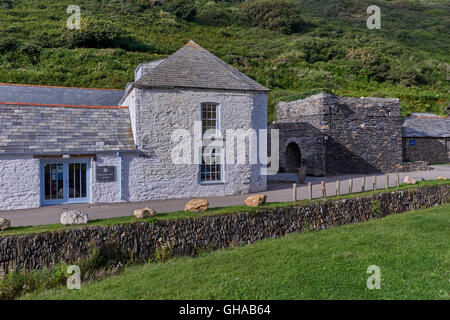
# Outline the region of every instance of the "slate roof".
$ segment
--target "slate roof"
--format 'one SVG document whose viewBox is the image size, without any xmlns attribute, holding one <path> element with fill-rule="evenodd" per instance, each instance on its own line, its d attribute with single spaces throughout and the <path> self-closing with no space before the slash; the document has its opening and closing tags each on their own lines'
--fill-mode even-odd
<svg viewBox="0 0 450 320">
<path fill-rule="evenodd" d="M 124 90 L 92 89 L 73 88 L 63 87 L 40 86 L 28 85 L 0 84 L 0 103 L 4 102 L 59 105 L 73 105 L 96 106 L 118 106 L 125 92 Z"/>
<path fill-rule="evenodd" d="M 128 108 L 124 107 L 112 107 L 108 108 L 96 107 L 56 107 L 25 105 L 0 104 L 0 154 L 10 153 L 53 154 L 70 153 L 74 154 L 93 153 L 103 151 L 117 151 L 134 150 L 134 145 Z"/>
<path fill-rule="evenodd" d="M 427 115 L 422 113 L 420 116 L 407 117 L 403 119 L 402 128 L 402 137 L 435 137 L 446 138 L 450 137 L 450 117 L 441 117 L 431 114 Z"/>
<path fill-rule="evenodd" d="M 217 89 L 244 90 L 259 91 L 267 91 L 269 90 L 229 65 L 191 40 L 187 44 L 145 74 L 138 80 L 132 83 L 133 85 L 155 87 L 187 87 Z"/>
<path fill-rule="evenodd" d="M 156 60 L 148 62 L 140 63 L 138 66 L 135 70 L 135 81 L 139 80 L 143 74 L 145 74 L 157 66 L 166 59 L 158 59 L 160 60 Z"/>
</svg>

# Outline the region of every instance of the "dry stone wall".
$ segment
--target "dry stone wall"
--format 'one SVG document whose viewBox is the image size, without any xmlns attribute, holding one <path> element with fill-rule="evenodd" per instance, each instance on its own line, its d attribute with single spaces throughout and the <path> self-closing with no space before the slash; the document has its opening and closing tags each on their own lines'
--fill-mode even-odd
<svg viewBox="0 0 450 320">
<path fill-rule="evenodd" d="M 224 248 L 234 245 L 250 244 L 262 239 L 278 237 L 307 230 L 321 230 L 402 212 L 440 205 L 450 201 L 450 184 L 447 184 L 353 198 L 331 201 L 316 202 L 308 205 L 291 206 L 274 209 L 269 209 L 256 213 L 243 212 L 236 214 L 209 216 L 197 218 L 159 221 L 153 224 L 145 222 L 99 227 L 87 227 L 35 234 L 16 235 L 0 237 L 0 271 L 5 272 L 11 268 L 39 269 L 45 266 L 51 266 L 61 261 L 72 262 L 88 256 L 93 245 L 106 255 L 111 252 L 121 252 L 126 259 L 147 260 L 155 254 L 157 248 L 170 246 L 176 255 L 196 255 L 199 250 L 208 249 Z"/>
</svg>

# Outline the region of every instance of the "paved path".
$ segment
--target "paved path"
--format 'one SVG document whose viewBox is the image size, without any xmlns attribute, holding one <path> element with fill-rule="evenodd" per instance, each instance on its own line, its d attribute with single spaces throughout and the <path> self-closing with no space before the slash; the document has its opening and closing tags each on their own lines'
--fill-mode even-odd
<svg viewBox="0 0 450 320">
<path fill-rule="evenodd" d="M 91 220 L 94 219 L 132 215 L 134 210 L 142 207 L 149 206 L 153 208 L 158 212 L 171 212 L 185 209 L 183 208 L 188 199 L 176 199 L 174 200 L 157 200 L 142 202 L 127 202 L 111 204 L 79 204 L 48 206 L 34 209 L 0 211 L 0 216 L 11 220 L 13 226 L 37 225 L 59 223 L 59 217 L 62 212 L 69 209 L 74 209 L 87 212 Z M 348 193 L 349 187 L 348 179 L 353 178 L 353 191 L 357 192 L 361 191 L 362 177 L 366 176 L 366 190 L 372 189 L 372 177 L 375 175 L 362 175 L 352 174 L 350 175 L 345 175 L 321 177 L 307 177 L 307 182 L 312 182 L 313 186 L 313 198 L 321 197 L 321 190 L 320 181 L 326 181 L 327 185 L 327 196 L 333 196 L 336 192 L 336 181 L 341 179 L 341 194 Z M 268 195 L 267 202 L 275 202 L 292 201 L 292 184 L 280 183 L 270 183 L 268 192 L 263 192 Z M 440 176 L 445 176 L 450 179 L 450 165 L 444 165 L 440 166 L 433 166 L 434 170 L 406 173 L 400 173 L 401 182 L 406 175 L 419 179 L 423 178 L 427 180 L 436 179 Z M 232 195 L 234 196 L 208 197 L 211 207 L 221 207 L 235 205 L 242 205 L 245 199 L 249 195 Z M 307 185 L 298 185 L 297 194 L 297 200 L 308 199 Z M 378 189 L 384 188 L 385 182 L 384 175 L 376 175 Z M 390 174 L 390 186 L 395 186 L 395 174 Z"/>
</svg>

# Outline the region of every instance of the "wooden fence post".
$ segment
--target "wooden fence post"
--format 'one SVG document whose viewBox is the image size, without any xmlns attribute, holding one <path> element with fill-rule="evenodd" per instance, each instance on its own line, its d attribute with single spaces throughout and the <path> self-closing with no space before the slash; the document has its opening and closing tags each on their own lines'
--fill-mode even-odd
<svg viewBox="0 0 450 320">
<path fill-rule="evenodd" d="M 337 180 L 336 183 L 336 196 L 340 196 L 340 180 Z"/>
<path fill-rule="evenodd" d="M 349 182 L 349 194 L 352 194 L 353 186 L 353 179 L 350 179 Z"/>
<path fill-rule="evenodd" d="M 326 192 L 326 188 L 325 181 L 323 181 L 321 182 L 322 190 L 323 198 L 325 199 L 327 197 Z"/>
<path fill-rule="evenodd" d="M 309 200 L 312 200 L 312 183 L 310 182 L 309 181 L 308 186 Z"/>
<path fill-rule="evenodd" d="M 386 174 L 386 184 L 385 188 L 388 189 L 389 187 L 389 176 L 390 175 Z"/>
<path fill-rule="evenodd" d="M 296 202 L 297 200 L 297 185 L 295 182 L 293 185 L 293 201 Z"/>
<path fill-rule="evenodd" d="M 363 177 L 362 182 L 362 186 L 361 191 L 364 192 L 365 192 L 365 189 L 366 177 Z"/>
<path fill-rule="evenodd" d="M 396 173 L 396 187 L 399 188 L 399 175 L 400 174 Z"/>
<path fill-rule="evenodd" d="M 377 184 L 376 180 L 376 176 L 373 176 L 373 190 L 376 190 L 376 182 Z"/>
</svg>

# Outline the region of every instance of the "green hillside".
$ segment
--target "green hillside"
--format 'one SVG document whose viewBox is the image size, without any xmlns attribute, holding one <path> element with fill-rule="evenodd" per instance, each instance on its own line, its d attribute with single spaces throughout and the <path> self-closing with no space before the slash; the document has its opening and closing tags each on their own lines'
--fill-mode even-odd
<svg viewBox="0 0 450 320">
<path fill-rule="evenodd" d="M 127 82 L 132 81 L 134 68 L 142 62 L 166 57 L 192 39 L 201 45 L 270 89 L 269 104 L 269 118 L 273 121 L 276 102 L 280 100 L 293 100 L 323 91 L 332 92 L 338 95 L 396 97 L 402 99 L 402 111 L 404 115 L 414 111 L 428 111 L 445 114 L 449 101 L 450 3 L 446 0 L 360 0 L 294 0 L 284 4 L 277 0 L 267 0 L 258 7 L 255 3 L 233 1 L 215 2 L 187 0 L 168 0 L 162 5 L 156 5 L 154 0 L 80 0 L 75 3 L 81 8 L 82 26 L 81 31 L 69 31 L 65 26 L 70 14 L 66 13 L 67 5 L 75 4 L 69 0 L 54 1 L 0 0 L 0 83 L 24 83 L 84 87 L 124 88 Z M 381 9 L 381 30 L 370 30 L 366 28 L 367 6 L 376 3 Z"/>
</svg>

